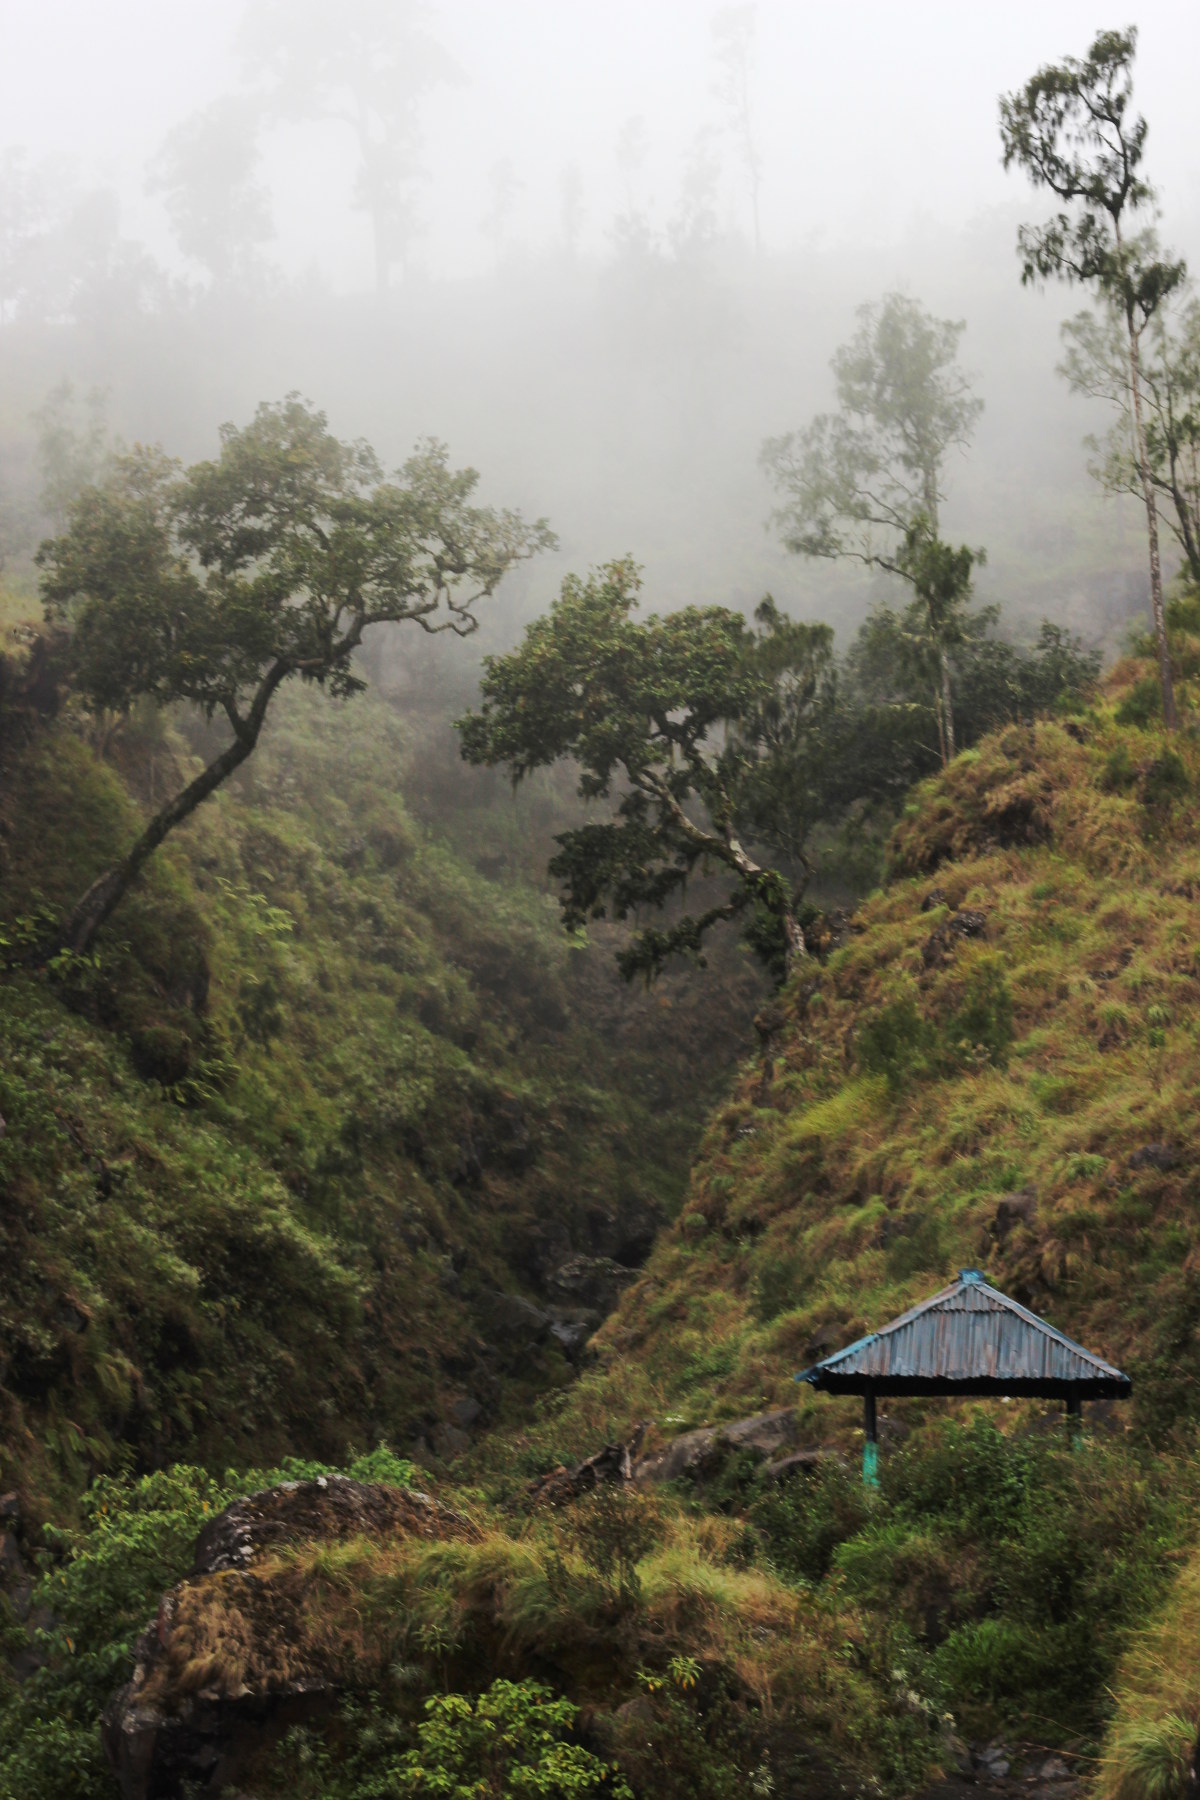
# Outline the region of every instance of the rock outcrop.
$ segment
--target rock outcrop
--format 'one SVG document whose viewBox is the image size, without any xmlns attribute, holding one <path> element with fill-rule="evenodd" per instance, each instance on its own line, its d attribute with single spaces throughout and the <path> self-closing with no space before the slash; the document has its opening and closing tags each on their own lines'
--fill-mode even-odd
<svg viewBox="0 0 1200 1800">
<path fill-rule="evenodd" d="M 105 1748 L 124 1800 L 174 1800 L 183 1793 L 215 1796 L 234 1783 L 247 1757 L 292 1724 L 318 1715 L 338 1693 L 341 1678 L 336 1652 L 306 1627 L 301 1574 L 279 1551 L 308 1541 L 371 1537 L 473 1538 L 477 1532 L 465 1517 L 415 1491 L 332 1476 L 281 1485 L 236 1501 L 207 1525 L 197 1540 L 191 1573 L 163 1597 L 154 1620 L 136 1641 L 134 1674 L 108 1705 L 102 1723 Z"/>
</svg>

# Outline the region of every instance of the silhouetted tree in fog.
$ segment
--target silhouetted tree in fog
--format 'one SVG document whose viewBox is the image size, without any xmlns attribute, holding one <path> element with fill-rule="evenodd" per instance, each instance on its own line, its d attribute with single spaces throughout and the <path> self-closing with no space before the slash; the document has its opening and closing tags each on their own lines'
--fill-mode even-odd
<svg viewBox="0 0 1200 1800">
<path fill-rule="evenodd" d="M 727 128 L 731 134 L 744 175 L 749 196 L 753 246 L 756 257 L 761 250 L 760 205 L 762 163 L 753 128 L 750 82 L 757 9 L 754 4 L 725 5 L 713 16 L 712 27 L 714 50 L 719 69 L 717 91 L 725 110 Z"/>
<path fill-rule="evenodd" d="M 391 268 L 403 261 L 417 227 L 412 188 L 419 175 L 420 105 L 438 85 L 458 79 L 457 65 L 427 29 L 427 9 L 412 0 L 250 0 L 241 32 L 242 53 L 250 76 L 265 79 L 265 100 L 275 117 L 293 121 L 327 120 L 339 122 L 353 134 L 358 156 L 353 200 L 370 218 L 373 233 L 376 287 L 381 295 L 388 287 Z"/>
<path fill-rule="evenodd" d="M 269 195 L 258 177 L 259 109 L 248 98 L 231 96 L 222 99 L 172 129 L 155 159 L 147 183 L 148 190 L 163 196 L 176 240 L 184 254 L 203 265 L 217 282 L 246 278 L 252 271 L 261 245 L 274 235 Z"/>
<path fill-rule="evenodd" d="M 950 651 L 961 628 L 962 608 L 969 594 L 971 569 L 982 553 L 945 545 L 938 536 L 945 461 L 952 447 L 967 443 L 982 408 L 956 358 L 964 323 L 935 319 L 908 297 L 892 293 L 880 304 L 861 307 L 859 332 L 832 359 L 839 410 L 816 417 L 805 430 L 767 441 L 761 458 L 783 499 L 774 517 L 788 549 L 804 556 L 852 560 L 900 576 L 911 585 L 936 662 L 937 705 L 943 761 L 956 753 Z"/>
</svg>

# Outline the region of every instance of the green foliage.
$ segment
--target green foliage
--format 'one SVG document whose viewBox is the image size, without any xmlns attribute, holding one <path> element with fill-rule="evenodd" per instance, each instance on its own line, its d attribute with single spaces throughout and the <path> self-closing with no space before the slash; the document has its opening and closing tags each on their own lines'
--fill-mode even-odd
<svg viewBox="0 0 1200 1800">
<path fill-rule="evenodd" d="M 823 810 L 835 689 L 830 628 L 787 621 L 768 597 L 757 611 L 757 632 L 731 609 L 688 607 L 663 618 L 634 619 L 640 579 L 632 563 L 618 561 L 587 578 L 568 577 L 547 616 L 534 622 L 516 652 L 486 659 L 481 710 L 459 721 L 464 756 L 471 762 L 507 765 L 515 782 L 565 756 L 578 765 L 580 798 L 606 801 L 619 788 L 612 818 L 564 832 L 548 868 L 562 889 L 562 915 L 568 930 L 611 915 L 616 920 L 677 905 L 696 874 L 719 874 L 726 884 L 702 910 L 639 931 L 618 957 L 623 974 L 652 976 L 676 953 L 699 956 L 709 929 L 750 909 L 755 920 L 752 941 L 770 964 L 797 931 L 796 908 L 808 876 L 808 841 Z M 743 847 L 741 837 L 772 855 L 778 867 L 763 866 Z"/>
<path fill-rule="evenodd" d="M 6 1695 L 0 1686 L 0 1800 L 89 1800 L 110 1793 L 110 1780 L 98 1740 L 97 1719 L 108 1698 L 129 1676 L 133 1639 L 153 1616 L 161 1594 L 189 1568 L 197 1532 L 236 1497 L 288 1480 L 303 1480 L 340 1471 L 361 1480 L 410 1485 L 414 1466 L 382 1445 L 337 1471 L 317 1461 L 289 1458 L 276 1470 L 229 1471 L 220 1479 L 202 1469 L 182 1464 L 141 1478 L 101 1477 L 86 1488 L 79 1501 L 80 1524 L 70 1530 L 47 1529 L 53 1555 L 45 1555 L 31 1601 L 35 1612 L 54 1621 L 36 1635 L 43 1665 Z"/>
<path fill-rule="evenodd" d="M 904 988 L 864 1020 L 856 1037 L 856 1054 L 859 1065 L 866 1074 L 884 1076 L 891 1091 L 896 1092 L 929 1069 L 936 1044 L 936 1030 L 922 1013 L 917 994 L 909 988 Z"/>
<path fill-rule="evenodd" d="M 1121 1780 L 1111 1791 L 1118 1800 L 1176 1800 L 1187 1791 L 1187 1780 L 1197 1739 L 1196 1719 L 1169 1712 L 1158 1718 L 1133 1721 L 1115 1735 L 1110 1754 L 1120 1762 Z"/>
<path fill-rule="evenodd" d="M 1162 717 L 1162 697 L 1160 683 L 1151 675 L 1138 680 L 1116 708 L 1115 718 L 1118 725 L 1131 725 L 1144 728 Z"/>
<path fill-rule="evenodd" d="M 651 1791 L 667 1800 L 735 1800 L 746 1792 L 771 1794 L 769 1762 L 755 1758 L 745 1713 L 738 1708 L 719 1674 L 703 1673 L 696 1659 L 684 1655 L 671 1658 L 663 1672 L 643 1670 L 639 1679 L 651 1705 L 650 1717 L 638 1717 L 634 1729 L 623 1734 L 621 1762 L 642 1792 Z"/>
<path fill-rule="evenodd" d="M 1105 1695 L 1131 1627 L 1143 1621 L 1162 1590 L 1163 1573 L 1155 1551 L 1164 1532 L 1179 1524 L 1179 1505 L 1151 1470 L 1130 1462 L 1121 1449 L 1090 1441 L 1077 1453 L 1067 1445 L 1007 1436 L 981 1415 L 966 1427 L 948 1423 L 881 1461 L 882 1498 L 865 1525 L 836 1548 L 832 1561 L 851 1595 L 889 1615 L 897 1608 L 928 1644 L 930 1684 L 958 1714 L 986 1723 L 1031 1706 L 1062 1730 L 1095 1733 L 1105 1714 Z"/>
<path fill-rule="evenodd" d="M 780 1574 L 789 1580 L 819 1583 L 829 1574 L 837 1548 L 858 1534 L 869 1521 L 871 1502 L 858 1470 L 832 1460 L 820 1463 L 812 1473 L 774 1486 L 755 1500 L 748 1515 L 763 1537 L 767 1556 Z"/>
<path fill-rule="evenodd" d="M 973 960 L 967 979 L 961 1003 L 944 1028 L 944 1036 L 952 1055 L 968 1061 L 987 1061 L 998 1067 L 1003 1066 L 1013 1037 L 1013 1003 L 1003 959 L 994 954 L 983 954 Z"/>
<path fill-rule="evenodd" d="M 161 704 L 186 698 L 206 713 L 226 712 L 237 731 L 248 728 L 268 675 L 278 681 L 298 674 L 343 695 L 362 687 L 350 658 L 370 624 L 413 619 L 464 632 L 474 627 L 473 605 L 493 590 L 508 567 L 552 541 L 544 525 L 526 526 L 517 516 L 471 506 L 475 471 L 452 472 L 442 445 L 425 446 L 390 483 L 365 444 L 346 445 L 331 437 L 324 417 L 293 396 L 279 405 L 262 405 L 249 427 L 223 427 L 219 457 L 184 472 L 160 450 L 140 449 L 114 460 L 110 473 L 72 502 L 69 529 L 39 551 L 47 612 L 72 624 L 74 677 L 93 708 L 123 711 L 144 694 Z"/>
<path fill-rule="evenodd" d="M 395 1791 L 416 1796 L 446 1796 L 448 1800 L 516 1800 L 520 1796 L 565 1800 L 570 1796 L 613 1796 L 615 1800 L 632 1800 L 631 1790 L 614 1767 L 571 1740 L 577 1709 L 539 1682 L 498 1680 L 475 1701 L 461 1694 L 436 1695 L 425 1702 L 426 1717 L 418 1729 L 418 1741 L 394 1771 Z"/>
<path fill-rule="evenodd" d="M 184 472 L 159 449 L 139 448 L 111 460 L 103 479 L 72 501 L 67 529 L 38 550 L 47 618 L 70 627 L 70 667 L 75 686 L 95 713 L 125 715 L 139 702 L 189 702 L 210 722 L 217 714 L 232 738 L 153 817 L 127 855 L 79 898 L 59 931 L 42 949 L 41 960 L 64 946 L 86 950 L 157 846 L 254 752 L 277 689 L 296 676 L 344 699 L 365 686 L 353 660 L 370 626 L 401 621 L 465 636 L 477 627 L 475 605 L 491 594 L 510 567 L 554 542 L 546 525 L 470 504 L 478 478 L 474 470 L 451 471 L 444 446 L 428 443 L 388 482 L 366 444 L 344 445 L 328 432 L 325 418 L 293 396 L 280 405 L 262 405 L 247 428 L 222 427 L 220 456 Z"/>
<path fill-rule="evenodd" d="M 1175 751 L 1167 749 L 1152 761 L 1142 776 L 1140 794 L 1143 803 L 1149 810 L 1157 812 L 1168 808 L 1191 793 L 1192 783 L 1183 761 Z"/>
</svg>

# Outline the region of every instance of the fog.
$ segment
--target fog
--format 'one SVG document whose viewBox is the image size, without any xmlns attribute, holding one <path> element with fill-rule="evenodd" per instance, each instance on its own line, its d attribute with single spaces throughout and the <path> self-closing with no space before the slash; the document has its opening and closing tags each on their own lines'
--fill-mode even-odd
<svg viewBox="0 0 1200 1800">
<path fill-rule="evenodd" d="M 1045 207 L 1000 161 L 996 98 L 1049 60 L 1083 52 L 1105 18 L 1074 0 L 969 7 L 932 1 L 819 8 L 783 0 L 719 9 L 678 1 L 447 0 L 423 9 L 390 0 L 154 0 L 4 0 L 0 7 L 0 466 L 11 572 L 23 580 L 40 530 L 33 414 L 60 383 L 104 391 L 111 430 L 192 457 L 212 450 L 217 425 L 295 389 L 325 409 L 341 435 L 364 435 L 393 463 L 428 433 L 482 470 L 485 496 L 549 516 L 562 547 L 507 587 L 477 645 L 494 648 L 550 599 L 563 572 L 628 552 L 645 565 L 650 603 L 753 602 L 768 588 L 792 612 L 852 628 L 877 590 L 859 575 L 786 556 L 766 524 L 773 498 L 757 461 L 763 439 L 802 425 L 830 399 L 829 356 L 853 332 L 856 307 L 899 288 L 940 316 L 966 320 L 962 357 L 986 406 L 974 443 L 950 468 L 947 531 L 989 551 L 979 589 L 1020 633 L 1048 614 L 1111 646 L 1145 597 L 1144 538 L 1135 506 L 1106 499 L 1088 478 L 1084 433 L 1106 429 L 1103 409 L 1070 396 L 1056 370 L 1059 326 L 1081 297 L 1020 288 L 1016 226 Z M 1200 53 L 1200 8 L 1158 0 L 1140 8 L 1135 101 L 1151 122 L 1147 166 L 1160 198 L 1164 239 L 1200 267 L 1200 160 L 1191 90 Z"/>
</svg>

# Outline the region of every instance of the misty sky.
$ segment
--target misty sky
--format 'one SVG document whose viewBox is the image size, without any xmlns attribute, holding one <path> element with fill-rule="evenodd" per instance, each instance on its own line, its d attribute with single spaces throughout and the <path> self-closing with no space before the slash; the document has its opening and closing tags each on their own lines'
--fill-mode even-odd
<svg viewBox="0 0 1200 1800">
<path fill-rule="evenodd" d="M 1045 61 L 1083 51 L 1097 27 L 1130 22 L 1097 10 L 1096 0 L 864 0 L 813 5 L 803 0 L 758 0 L 754 106 L 764 168 L 763 235 L 769 248 L 891 240 L 921 216 L 951 227 L 994 205 L 1029 204 L 1024 181 L 999 165 L 995 97 Z M 614 148 L 624 121 L 640 114 L 650 146 L 638 201 L 658 221 L 669 216 L 696 132 L 719 119 L 709 25 L 714 8 L 703 0 L 443 0 L 429 9 L 434 31 L 462 67 L 462 85 L 441 90 L 427 111 L 417 267 L 438 275 L 486 271 L 494 254 L 481 228 L 493 165 L 507 156 L 518 182 L 509 232 L 512 249 L 543 247 L 558 231 L 564 169 L 576 163 L 583 185 L 584 247 L 600 248 L 622 195 Z M 116 185 L 124 199 L 124 228 L 169 255 L 161 213 L 144 192 L 144 167 L 172 124 L 243 81 L 232 49 L 242 0 L 0 0 L 0 144 L 25 144 L 38 156 L 66 155 L 82 181 Z M 368 223 L 345 202 L 353 157 L 343 132 L 328 126 L 281 128 L 268 145 L 268 166 L 279 233 L 273 254 L 291 274 L 314 267 L 339 290 L 369 285 Z M 1195 129 L 1194 81 L 1200 62 L 1200 5 L 1194 0 L 1142 0 L 1135 94 L 1151 125 L 1148 165 L 1180 249 L 1200 218 L 1200 138 Z M 731 178 L 723 204 L 731 213 L 741 202 Z"/>
</svg>

